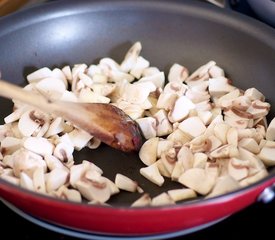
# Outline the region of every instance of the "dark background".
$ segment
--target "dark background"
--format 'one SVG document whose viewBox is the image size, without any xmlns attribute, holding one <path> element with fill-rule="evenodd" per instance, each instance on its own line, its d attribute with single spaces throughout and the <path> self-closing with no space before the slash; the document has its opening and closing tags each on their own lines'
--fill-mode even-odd
<svg viewBox="0 0 275 240">
<path fill-rule="evenodd" d="M 269 219 L 274 214 L 275 216 L 275 203 L 274 199 L 272 203 L 264 204 L 258 202 L 248 207 L 220 222 L 210 227 L 175 239 L 179 239 L 192 240 L 190 239 L 203 240 L 208 239 L 215 240 L 252 239 L 258 238 L 263 239 L 275 239 L 274 223 L 274 219 Z M 5 238 L 14 239 L 20 239 L 24 240 L 29 239 L 37 239 L 68 240 L 77 239 L 65 235 L 53 232 L 32 223 L 24 219 L 5 206 L 1 201 L 0 203 L 1 227 L 1 239 Z M 258 19 L 257 15 L 253 12 L 245 0 L 230 0 L 230 6 L 233 10 L 249 16 Z"/>
</svg>

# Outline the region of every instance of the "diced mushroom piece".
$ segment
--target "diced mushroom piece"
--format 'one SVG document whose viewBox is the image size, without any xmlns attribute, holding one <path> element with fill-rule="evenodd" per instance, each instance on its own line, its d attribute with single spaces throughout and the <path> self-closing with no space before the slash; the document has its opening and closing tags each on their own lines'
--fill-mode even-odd
<svg viewBox="0 0 275 240">
<path fill-rule="evenodd" d="M 159 140 L 159 138 L 155 137 L 156 138 L 151 138 L 146 141 L 142 146 L 139 152 L 139 156 L 141 160 L 144 164 L 148 166 L 154 163 L 157 159 L 157 151 Z"/>
<path fill-rule="evenodd" d="M 227 134 L 230 127 L 231 126 L 226 125 L 228 124 L 222 123 L 218 123 L 220 124 L 216 124 L 216 126 L 214 128 L 214 132 L 215 136 L 219 138 L 219 140 L 223 143 L 221 144 L 226 144 L 227 142 Z"/>
<path fill-rule="evenodd" d="M 239 153 L 237 146 L 229 145 L 227 144 L 222 146 L 217 149 L 216 149 L 210 153 L 210 157 L 215 158 L 225 158 L 236 157 L 240 154 Z"/>
<path fill-rule="evenodd" d="M 54 147 L 53 145 L 48 139 L 40 137 L 27 137 L 23 142 L 23 146 L 27 149 L 33 152 L 43 156 L 47 155 L 51 155 L 53 153 Z"/>
<path fill-rule="evenodd" d="M 218 114 L 218 115 L 214 117 L 210 124 L 208 126 L 205 132 L 204 133 L 205 136 L 208 137 L 212 135 L 214 135 L 214 126 L 215 128 L 216 124 L 224 122 L 223 121 L 223 116 L 220 114 Z"/>
<path fill-rule="evenodd" d="M 204 111 L 204 110 L 202 111 L 197 111 L 198 116 L 202 121 L 204 124 L 205 125 L 209 125 L 212 119 L 213 115 L 211 111 L 206 111 L 208 110 Z"/>
<path fill-rule="evenodd" d="M 160 110 L 153 116 L 156 118 L 157 124 L 157 136 L 163 136 L 167 135 L 171 133 L 173 129 L 172 130 L 172 126 L 168 119 L 167 112 L 164 110 Z"/>
<path fill-rule="evenodd" d="M 44 158 L 45 161 L 49 170 L 51 171 L 55 169 L 56 168 L 61 168 L 66 170 L 69 171 L 59 159 L 52 155 L 45 155 Z"/>
<path fill-rule="evenodd" d="M 63 80 L 54 78 L 45 78 L 41 80 L 35 85 L 35 87 L 40 93 L 44 94 L 51 99 L 59 99 L 66 90 L 66 86 Z"/>
<path fill-rule="evenodd" d="M 65 142 L 59 142 L 55 147 L 53 154 L 56 157 L 60 160 L 66 163 L 72 161 L 73 161 L 73 155 L 74 147 L 70 144 L 69 143 L 64 141 Z"/>
<path fill-rule="evenodd" d="M 67 171 L 62 168 L 54 168 L 48 175 L 46 181 L 46 189 L 48 193 L 49 193 L 56 190 L 62 186 L 63 185 L 65 185 L 68 180 L 69 176 L 69 175 L 68 171 Z"/>
<path fill-rule="evenodd" d="M 218 99 L 215 103 L 216 103 L 216 106 L 226 108 L 232 105 L 232 101 L 240 96 L 240 90 L 238 89 L 234 89 L 236 90 L 231 91 L 224 95 L 219 98 Z"/>
<path fill-rule="evenodd" d="M 40 69 L 39 69 L 35 71 L 28 75 L 27 74 L 27 79 L 29 83 L 36 82 L 37 82 L 42 79 L 45 78 L 50 77 L 52 76 L 52 72 L 49 68 L 45 67 Z"/>
<path fill-rule="evenodd" d="M 268 113 L 270 109 L 270 104 L 266 102 L 263 102 L 259 100 L 254 100 L 251 105 L 247 110 L 247 112 L 251 114 L 253 118 L 253 119 L 262 118 L 260 117 L 265 117 Z"/>
<path fill-rule="evenodd" d="M 167 84 L 166 84 L 163 90 L 164 93 L 174 93 L 178 95 L 179 97 L 183 95 L 184 95 L 184 94 L 188 88 L 188 86 L 182 83 L 178 82 L 171 82 Z"/>
<path fill-rule="evenodd" d="M 171 179 L 174 181 L 178 181 L 179 177 L 182 175 L 185 170 L 182 162 L 181 161 L 177 161 L 175 164 L 174 168 L 171 175 Z"/>
<path fill-rule="evenodd" d="M 191 117 L 181 122 L 178 127 L 181 130 L 185 133 L 193 137 L 193 138 L 198 136 L 204 133 L 206 129 L 205 125 L 203 123 L 199 117 Z"/>
<path fill-rule="evenodd" d="M 168 93 L 162 92 L 159 97 L 157 101 L 157 103 L 156 107 L 160 109 L 162 108 L 163 109 L 167 111 L 171 110 L 173 107 L 177 98 L 178 98 L 178 95 L 174 93 Z"/>
<path fill-rule="evenodd" d="M 171 173 L 169 173 L 169 172 L 165 166 L 164 165 L 163 161 L 160 159 L 156 161 L 156 164 L 159 171 L 162 176 L 170 178 L 171 177 Z"/>
<path fill-rule="evenodd" d="M 203 169 L 197 168 L 193 168 L 187 170 L 182 174 L 178 180 L 179 182 L 187 187 L 192 189 L 197 192 L 203 195 L 205 195 L 209 193 L 213 187 L 215 183 L 215 179 L 207 175 L 206 171 Z"/>
<path fill-rule="evenodd" d="M 218 77 L 209 79 L 209 92 L 211 96 L 216 97 L 220 97 L 225 94 L 234 90 L 235 88 L 235 87 L 229 84 L 229 80 L 226 78 L 222 76 Z"/>
<path fill-rule="evenodd" d="M 58 68 L 54 68 L 52 71 L 52 77 L 55 78 L 62 80 L 64 83 L 67 90 L 68 87 L 68 82 L 66 76 L 62 70 Z"/>
<path fill-rule="evenodd" d="M 30 107 L 26 105 L 23 105 L 23 106 L 16 109 L 10 114 L 4 118 L 4 121 L 6 124 L 14 122 L 20 119 L 20 118 Z"/>
<path fill-rule="evenodd" d="M 231 145 L 236 146 L 238 145 L 238 132 L 236 128 L 232 128 L 232 127 L 228 129 L 226 137 L 227 143 Z"/>
<path fill-rule="evenodd" d="M 213 190 L 206 196 L 208 198 L 213 197 L 227 193 L 238 189 L 240 186 L 239 182 L 230 176 L 228 174 L 227 176 L 223 176 L 218 178 L 214 187 L 213 186 Z"/>
<path fill-rule="evenodd" d="M 171 175 L 175 166 L 175 164 L 177 160 L 177 153 L 175 149 L 176 148 L 172 148 L 167 151 L 168 152 L 163 152 L 161 155 L 161 160 L 163 164 L 167 171 L 168 171 L 169 175 Z"/>
<path fill-rule="evenodd" d="M 111 58 L 109 58 L 105 57 L 107 58 L 103 58 L 99 61 L 99 65 L 98 66 L 104 71 L 105 69 L 109 69 L 117 71 L 121 71 L 120 66 L 116 61 Z"/>
<path fill-rule="evenodd" d="M 119 188 L 118 188 L 114 182 L 107 178 L 106 179 L 107 182 L 109 189 L 110 187 L 111 195 L 114 195 L 120 192 Z"/>
<path fill-rule="evenodd" d="M 247 89 L 244 93 L 244 96 L 250 97 L 249 98 L 251 101 L 256 100 L 258 100 L 265 101 L 265 97 L 264 96 L 260 91 L 255 88 L 251 88 Z"/>
<path fill-rule="evenodd" d="M 144 110 L 140 105 L 136 104 L 132 104 L 128 102 L 124 101 L 120 101 L 114 105 L 116 106 L 122 110 L 134 120 L 135 120 L 139 118 L 143 117 Z"/>
<path fill-rule="evenodd" d="M 45 120 L 42 118 L 36 117 L 35 112 L 36 111 L 26 111 L 20 118 L 18 124 L 18 128 L 20 132 L 23 136 L 31 136 L 39 127 L 40 126 L 44 124 Z"/>
<path fill-rule="evenodd" d="M 170 190 L 169 189 L 168 194 L 174 202 L 176 202 L 189 199 L 194 198 L 197 196 L 196 192 L 194 190 L 186 188 L 181 188 L 183 189 L 176 189 Z"/>
<path fill-rule="evenodd" d="M 131 207 L 142 207 L 151 205 L 151 199 L 149 195 L 149 194 L 146 193 L 144 194 L 139 198 L 131 204 Z"/>
<path fill-rule="evenodd" d="M 57 117 L 57 118 L 53 120 L 48 129 L 46 133 L 45 132 L 45 137 L 47 138 L 60 133 L 64 130 L 64 121 L 61 117 Z"/>
<path fill-rule="evenodd" d="M 126 54 L 124 59 L 120 66 L 123 71 L 125 72 L 129 72 L 135 65 L 137 61 L 137 59 L 141 51 L 142 47 L 141 43 L 140 42 L 136 42 L 128 51 Z"/>
<path fill-rule="evenodd" d="M 255 140 L 254 138 L 242 138 L 239 142 L 239 146 L 242 147 L 255 154 L 258 154 L 260 151 L 261 150 L 258 144 Z"/>
<path fill-rule="evenodd" d="M 31 191 L 34 191 L 34 186 L 32 178 L 25 173 L 23 172 L 21 172 L 20 175 L 19 180 L 20 178 L 20 186 L 27 189 Z"/>
<path fill-rule="evenodd" d="M 115 185 L 120 189 L 131 192 L 136 192 L 137 190 L 138 185 L 136 181 L 134 181 L 128 177 L 124 175 L 120 174 L 116 174 L 115 181 Z"/>
<path fill-rule="evenodd" d="M 174 143 L 172 141 L 165 139 L 159 138 L 157 149 L 157 158 L 160 158 L 162 154 L 162 153 L 166 152 L 173 147 Z"/>
<path fill-rule="evenodd" d="M 76 150 L 78 151 L 85 147 L 87 144 L 92 138 L 92 136 L 88 133 L 80 129 L 74 129 L 73 131 L 68 134 L 73 145 Z"/>
<path fill-rule="evenodd" d="M 104 84 L 103 84 L 96 83 L 91 85 L 91 89 L 96 93 L 102 96 L 107 96 L 111 94 L 115 89 L 115 84 L 108 83 Z"/>
<path fill-rule="evenodd" d="M 45 178 L 44 172 L 43 168 L 39 168 L 41 167 L 38 168 L 37 167 L 33 173 L 33 179 L 34 191 L 45 194 L 46 193 Z"/>
<path fill-rule="evenodd" d="M 246 178 L 241 181 L 240 182 L 241 187 L 245 187 L 254 183 L 262 179 L 267 176 L 268 176 L 268 173 L 266 169 L 262 169 L 259 171 L 254 175 Z"/>
<path fill-rule="evenodd" d="M 208 71 L 208 72 L 210 76 L 210 77 L 214 78 L 222 76 L 225 76 L 224 70 L 218 66 L 217 65 L 213 65 L 215 66 L 210 67 Z"/>
<path fill-rule="evenodd" d="M 183 167 L 185 171 L 193 167 L 194 161 L 194 156 L 192 152 L 188 147 L 184 146 L 182 146 L 177 155 L 177 158 L 179 162 L 182 162 L 183 166 Z"/>
<path fill-rule="evenodd" d="M 156 137 L 156 119 L 152 117 L 147 117 L 143 118 L 140 118 L 136 120 L 142 132 L 144 137 L 147 139 L 153 138 Z"/>
<path fill-rule="evenodd" d="M 187 81 L 195 80 L 200 79 L 204 76 L 209 74 L 208 73 L 208 72 L 210 68 L 216 65 L 216 62 L 212 61 L 210 61 L 204 65 L 200 67 L 189 76 L 186 80 Z"/>
<path fill-rule="evenodd" d="M 91 149 L 95 149 L 99 147 L 101 143 L 101 141 L 97 138 L 93 137 L 87 144 L 87 147 Z"/>
<path fill-rule="evenodd" d="M 110 99 L 109 98 L 98 94 L 87 88 L 84 88 L 80 90 L 79 95 L 79 100 L 80 102 L 91 103 L 109 103 L 110 101 Z"/>
<path fill-rule="evenodd" d="M 175 203 L 171 197 L 166 193 L 164 193 L 166 192 L 162 193 L 153 198 L 152 199 L 151 205 L 154 206 L 159 206 L 170 205 L 175 204 Z"/>
<path fill-rule="evenodd" d="M 72 72 L 70 66 L 67 65 L 65 66 L 61 69 L 69 83 L 72 83 Z"/>
<path fill-rule="evenodd" d="M 239 181 L 247 177 L 248 175 L 248 168 L 246 167 L 242 167 L 238 166 L 238 168 L 236 165 L 232 164 L 232 159 L 231 159 L 228 164 L 228 171 L 229 175 L 235 179 L 235 180 Z"/>
<path fill-rule="evenodd" d="M 1 176 L 0 174 L 0 178 L 6 181 L 15 185 L 19 185 L 20 184 L 20 180 L 16 177 L 4 174 L 2 174 Z"/>
<path fill-rule="evenodd" d="M 275 147 L 270 147 L 264 146 L 261 150 L 259 154 L 258 155 L 258 156 L 263 162 L 266 166 L 274 166 L 275 164 Z"/>
<path fill-rule="evenodd" d="M 73 189 L 69 189 L 65 186 L 63 184 L 58 190 L 51 193 L 52 195 L 62 199 L 77 202 L 81 202 L 82 198 L 81 199 L 81 195 L 78 190 Z"/>
<path fill-rule="evenodd" d="M 13 157 L 13 171 L 15 176 L 18 177 L 19 177 L 21 172 L 25 172 L 28 176 L 32 177 L 33 176 L 33 172 L 38 168 L 42 168 L 44 171 L 45 173 L 47 167 L 45 162 L 40 155 L 37 154 L 29 151 L 25 149 L 21 148 L 12 155 Z"/>
<path fill-rule="evenodd" d="M 4 124 L 6 125 L 0 125 L 0 141 L 2 141 L 5 137 L 10 136 L 14 137 L 13 136 L 13 133 L 11 127 L 13 125 L 9 124 Z"/>
<path fill-rule="evenodd" d="M 83 197 L 90 201 L 95 201 L 100 203 L 104 203 L 105 202 L 110 198 L 111 194 L 111 189 L 110 189 L 108 184 L 106 178 L 102 177 L 98 177 L 98 179 L 96 180 L 91 180 L 93 181 L 86 179 L 83 178 L 75 183 L 76 186 L 79 191 Z"/>
<path fill-rule="evenodd" d="M 175 82 L 173 81 L 180 82 L 184 82 L 189 75 L 189 72 L 187 68 L 179 64 L 175 63 L 176 64 L 173 64 L 169 71 L 168 77 L 168 81 L 171 82 Z"/>
<path fill-rule="evenodd" d="M 193 168 L 200 168 L 204 169 L 205 168 L 208 157 L 207 156 L 205 153 L 197 152 L 199 153 L 194 153 L 194 157 Z"/>
<path fill-rule="evenodd" d="M 149 67 L 145 69 L 144 69 L 142 73 L 142 75 L 143 77 L 150 76 L 154 75 L 160 72 L 160 70 L 156 67 Z"/>
<path fill-rule="evenodd" d="M 164 178 L 161 175 L 159 171 L 156 163 L 155 163 L 147 167 L 145 167 L 140 169 L 140 174 L 152 182 L 159 186 L 162 186 L 164 182 Z"/>
<path fill-rule="evenodd" d="M 179 144 L 182 145 L 188 142 L 193 138 L 191 137 L 187 134 L 186 134 L 179 129 L 177 129 L 174 131 L 169 135 L 168 135 L 167 139 L 171 141 L 175 144 Z"/>
<path fill-rule="evenodd" d="M 1 153 L 5 155 L 9 155 L 13 153 L 19 149 L 22 145 L 22 139 L 20 139 L 12 137 L 6 136 L 1 142 Z"/>
<path fill-rule="evenodd" d="M 181 96 L 176 100 L 174 105 L 170 112 L 169 113 L 168 117 L 171 122 L 179 122 L 186 118 L 188 115 L 190 111 L 190 110 L 195 109 L 195 106 L 192 101 L 185 96 Z"/>
<path fill-rule="evenodd" d="M 92 88 L 94 82 L 93 81 L 91 77 L 85 73 L 82 72 L 78 74 L 78 76 L 82 83 L 86 86 L 90 88 Z"/>
<path fill-rule="evenodd" d="M 138 56 L 135 64 L 132 68 L 130 72 L 130 74 L 134 76 L 135 78 L 139 79 L 141 76 L 144 70 L 149 67 L 150 64 L 149 61 L 144 58 L 140 56 Z"/>
</svg>

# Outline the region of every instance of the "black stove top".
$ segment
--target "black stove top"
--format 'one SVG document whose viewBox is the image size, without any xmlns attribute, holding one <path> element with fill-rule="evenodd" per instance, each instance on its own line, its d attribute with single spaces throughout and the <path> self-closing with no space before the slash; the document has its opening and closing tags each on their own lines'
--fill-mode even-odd
<svg viewBox="0 0 275 240">
<path fill-rule="evenodd" d="M 271 218 L 274 213 L 275 216 L 275 200 L 271 203 L 265 204 L 258 202 L 223 220 L 207 228 L 179 237 L 174 238 L 172 239 L 199 240 L 204 240 L 208 239 L 215 240 L 239 240 L 252 238 L 267 239 L 275 239 L 274 226 L 274 220 Z M 10 209 L 0 201 L 1 227 L 1 235 L 13 239 L 24 239 L 22 240 L 33 239 L 69 240 L 78 239 L 64 234 L 60 228 L 57 233 L 44 227 L 38 226 L 36 220 L 32 218 L 36 224 L 27 220 Z M 247 3 L 246 0 L 230 0 L 230 8 L 236 11 L 254 18 L 260 20 Z M 94 239 L 92 235 L 88 239 Z"/>
</svg>

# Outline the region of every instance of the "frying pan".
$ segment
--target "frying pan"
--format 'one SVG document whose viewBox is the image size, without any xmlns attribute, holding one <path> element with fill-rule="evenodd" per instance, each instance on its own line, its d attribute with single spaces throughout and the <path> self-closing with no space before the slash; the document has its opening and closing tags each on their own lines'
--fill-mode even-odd
<svg viewBox="0 0 275 240">
<path fill-rule="evenodd" d="M 186 66 L 192 71 L 212 59 L 216 61 L 239 88 L 256 87 L 267 96 L 267 100 L 272 104 L 270 119 L 275 115 L 275 67 L 275 31 L 266 25 L 235 13 L 194 1 L 82 1 L 65 0 L 46 4 L 5 17 L 0 20 L 0 67 L 3 78 L 20 85 L 25 85 L 25 75 L 40 67 L 61 67 L 66 64 L 85 63 L 96 63 L 100 58 L 108 56 L 120 62 L 128 48 L 138 39 L 143 45 L 142 55 L 151 61 L 151 65 L 163 69 L 167 72 L 172 63 L 178 62 Z M 250 186 L 234 192 L 210 199 L 200 199 L 163 207 L 147 207 L 135 209 L 127 207 L 139 196 L 123 192 L 111 200 L 112 207 L 98 206 L 69 202 L 55 199 L 25 190 L 0 180 L 0 191 L 1 197 L 17 208 L 34 217 L 52 224 L 87 233 L 122 236 L 149 236 L 189 229 L 221 219 L 242 209 L 255 202 L 262 193 L 275 182 L 275 170 L 271 169 L 268 177 Z M 161 189 L 139 175 L 139 168 L 143 166 L 136 154 L 126 154 L 102 145 L 97 151 L 83 150 L 75 155 L 76 161 L 87 158 L 104 169 L 104 175 L 113 180 L 116 173 L 122 173 L 139 182 L 142 188 L 153 196 L 170 189 L 180 187 L 175 183 L 167 181 Z M 10 101 L 1 99 L 1 119 L 11 112 L 12 106 Z"/>
</svg>

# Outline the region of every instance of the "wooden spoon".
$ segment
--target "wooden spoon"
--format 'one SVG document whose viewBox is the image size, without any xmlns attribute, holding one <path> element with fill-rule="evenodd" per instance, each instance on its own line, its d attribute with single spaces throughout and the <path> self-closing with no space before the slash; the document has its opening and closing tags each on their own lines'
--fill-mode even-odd
<svg viewBox="0 0 275 240">
<path fill-rule="evenodd" d="M 38 94 L 30 91 L 27 91 L 13 84 L 0 80 L 0 95 L 6 98 L 15 99 L 25 103 L 45 112 L 50 113 L 63 118 L 71 123 L 101 140 L 103 142 L 114 148 L 127 152 L 139 150 L 142 144 L 142 137 L 137 123 L 134 121 L 120 109 L 110 104 L 94 103 L 80 103 L 68 102 L 50 99 L 42 94 Z"/>
</svg>

